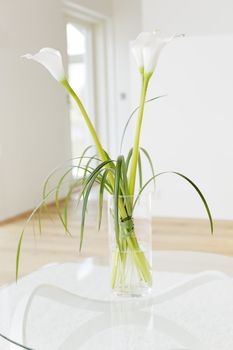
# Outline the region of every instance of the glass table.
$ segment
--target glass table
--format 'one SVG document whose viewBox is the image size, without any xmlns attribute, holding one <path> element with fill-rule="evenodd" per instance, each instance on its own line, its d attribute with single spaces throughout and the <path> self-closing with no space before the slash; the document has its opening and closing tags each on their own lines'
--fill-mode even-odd
<svg viewBox="0 0 233 350">
<path fill-rule="evenodd" d="M 233 258 L 204 253 L 175 251 L 153 252 L 153 272 L 154 284 L 151 294 L 146 297 L 126 299 L 112 296 L 109 284 L 109 268 L 103 261 L 92 258 L 80 259 L 77 263 L 51 264 L 46 266 L 19 280 L 17 284 L 14 283 L 0 287 L 0 349 L 69 350 L 83 349 L 105 350 L 205 350 L 229 350 L 233 349 Z"/>
</svg>

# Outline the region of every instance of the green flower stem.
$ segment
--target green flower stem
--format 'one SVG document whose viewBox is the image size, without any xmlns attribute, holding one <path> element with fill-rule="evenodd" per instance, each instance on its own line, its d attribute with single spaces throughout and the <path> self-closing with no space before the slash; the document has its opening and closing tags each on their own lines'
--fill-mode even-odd
<svg viewBox="0 0 233 350">
<path fill-rule="evenodd" d="M 133 235 L 127 239 L 128 249 L 125 251 L 116 250 L 114 257 L 114 260 L 112 270 L 112 288 L 117 287 L 118 283 L 124 288 L 125 285 L 127 285 L 127 275 L 129 272 L 127 269 L 127 262 L 131 257 L 140 280 L 145 282 L 148 286 L 152 286 L 152 279 L 151 268 L 143 251 L 139 248 L 136 237 Z M 133 272 L 131 270 L 131 278 Z"/>
<path fill-rule="evenodd" d="M 146 98 L 146 96 L 148 85 L 151 75 L 152 74 L 146 74 L 143 76 L 142 83 L 142 87 L 140 105 L 138 115 L 137 125 L 136 130 L 135 139 L 134 143 L 132 156 L 130 173 L 129 182 L 129 193 L 132 197 L 134 194 L 136 178 L 137 165 L 139 154 L 139 150 L 140 138 L 142 123 Z"/>
<path fill-rule="evenodd" d="M 127 241 L 127 245 L 131 253 L 139 275 L 143 278 L 145 282 L 151 283 L 151 277 L 150 268 L 146 258 L 144 254 L 140 249 L 138 242 L 134 233 L 128 237 Z M 77 104 L 82 114 L 90 132 L 100 157 L 102 161 L 107 161 L 108 159 L 100 141 L 97 134 L 95 129 L 80 99 L 74 91 L 66 79 L 60 83 L 66 88 Z M 137 137 L 134 148 L 133 157 L 136 166 L 137 168 L 138 151 L 140 135 L 144 106 L 149 78 L 147 76 L 144 80 L 142 95 L 141 100 L 141 104 L 139 112 L 139 118 L 136 137 Z M 119 248 L 120 252 L 117 255 L 116 260 L 114 266 L 112 277 L 112 284 L 114 287 L 118 277 L 118 273 L 120 273 L 122 278 L 124 278 L 126 259 L 125 253 L 120 250 L 127 250 L 125 243 L 124 246 Z M 119 207 L 121 218 L 127 217 L 127 213 L 122 199 L 119 199 Z M 110 171 L 108 175 L 110 184 L 114 189 L 114 176 Z M 134 191 L 134 186 L 135 182 L 136 172 L 133 167 L 131 170 L 133 177 L 132 177 L 134 181 L 133 186 L 133 193 Z M 106 167 L 110 167 L 107 164 Z"/>
<path fill-rule="evenodd" d="M 95 129 L 87 113 L 85 108 L 82 103 L 80 99 L 74 91 L 67 80 L 66 79 L 61 82 L 65 87 L 73 98 L 77 104 L 82 114 L 90 132 L 95 143 L 97 150 L 102 161 L 106 161 L 107 159 L 103 148 L 97 134 Z"/>
<path fill-rule="evenodd" d="M 70 85 L 66 78 L 61 83 L 67 90 L 70 94 L 77 104 L 83 116 L 95 144 L 100 157 L 102 161 L 107 161 L 108 159 L 105 152 L 99 139 L 96 131 L 92 123 L 82 102 Z M 127 216 L 127 214 L 123 204 L 121 200 L 120 199 L 119 206 L 120 210 L 123 217 Z M 114 178 L 113 174 L 109 171 L 108 176 L 109 180 L 112 187 L 113 189 L 114 187 Z M 106 168 L 109 168 L 109 165 L 106 165 Z"/>
<path fill-rule="evenodd" d="M 113 259 L 112 274 L 112 288 L 119 287 L 124 289 L 124 285 L 128 285 L 129 281 L 133 276 L 134 272 L 133 271 L 134 269 L 137 273 L 139 281 L 144 281 L 148 286 L 152 286 L 152 280 L 151 267 L 148 261 L 146 256 L 140 247 L 136 236 L 133 222 L 133 218 L 130 219 L 131 224 L 126 225 L 125 223 L 121 223 L 120 228 L 120 235 L 119 244 L 116 249 Z M 130 263 L 134 263 L 130 269 Z M 130 274 L 130 270 L 132 269 Z"/>
<path fill-rule="evenodd" d="M 134 233 L 131 237 L 129 237 L 127 241 L 128 241 L 129 248 L 134 257 L 134 260 L 137 267 L 142 274 L 144 281 L 151 285 L 152 281 L 152 275 L 151 277 L 150 267 L 146 257 L 142 250 L 140 248 L 136 237 Z"/>
</svg>

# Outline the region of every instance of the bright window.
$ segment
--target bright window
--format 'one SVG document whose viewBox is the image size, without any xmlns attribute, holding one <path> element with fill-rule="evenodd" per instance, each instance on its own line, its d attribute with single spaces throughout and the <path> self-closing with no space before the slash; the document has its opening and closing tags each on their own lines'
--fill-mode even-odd
<svg viewBox="0 0 233 350">
<path fill-rule="evenodd" d="M 70 84 L 82 101 L 87 109 L 88 113 L 92 113 L 94 109 L 93 102 L 91 95 L 92 90 L 90 72 L 92 71 L 91 62 L 91 52 L 90 48 L 92 44 L 92 38 L 90 29 L 88 27 L 74 23 L 68 23 L 66 28 L 67 36 L 68 71 L 68 75 Z M 70 99 L 70 115 L 71 131 L 72 153 L 73 158 L 81 155 L 85 147 L 91 143 L 89 133 L 82 116 L 73 99 Z M 77 176 L 77 171 L 72 174 Z"/>
</svg>

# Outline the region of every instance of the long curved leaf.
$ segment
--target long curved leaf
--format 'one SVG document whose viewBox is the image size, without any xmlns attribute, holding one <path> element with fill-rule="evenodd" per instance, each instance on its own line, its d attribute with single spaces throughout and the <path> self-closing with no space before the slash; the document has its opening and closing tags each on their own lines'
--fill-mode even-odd
<svg viewBox="0 0 233 350">
<path fill-rule="evenodd" d="M 121 139 L 120 148 L 120 153 L 122 153 L 122 149 L 125 136 L 127 129 L 131 120 L 137 111 L 138 111 L 139 107 L 139 106 L 135 108 L 129 117 L 124 127 Z M 167 96 L 165 95 L 162 95 L 146 100 L 145 103 L 148 103 L 158 99 Z"/>
<path fill-rule="evenodd" d="M 95 146 L 92 145 L 90 145 L 86 147 L 80 157 L 80 159 L 78 165 L 79 166 L 81 166 L 82 161 L 89 150 Z"/>
<path fill-rule="evenodd" d="M 90 158 L 85 166 L 85 168 L 83 176 L 83 180 L 85 181 L 87 173 L 86 169 L 88 169 L 91 165 L 92 161 L 95 160 L 97 155 L 96 154 Z"/>
<path fill-rule="evenodd" d="M 118 245 L 119 249 L 120 249 L 119 230 L 119 199 L 120 191 L 121 171 L 123 159 L 123 156 L 119 156 L 117 159 L 115 172 L 114 187 L 113 205 L 114 217 L 114 221 L 115 231 L 116 241 Z"/>
<path fill-rule="evenodd" d="M 105 155 L 107 159 L 107 160 L 111 160 L 111 159 L 108 153 L 104 150 Z M 113 169 L 115 169 L 115 165 L 113 161 L 111 164 L 110 162 L 110 167 Z"/>
<path fill-rule="evenodd" d="M 67 176 L 72 172 L 73 168 L 74 167 L 70 167 L 72 168 L 65 172 L 65 173 L 61 178 L 58 183 L 56 190 L 55 197 L 55 203 L 58 216 L 63 225 L 65 229 L 65 232 L 71 236 L 71 234 L 68 229 L 67 225 L 62 216 L 60 206 L 60 200 L 59 196 L 61 185 L 62 187 L 63 182 L 66 177 Z"/>
<path fill-rule="evenodd" d="M 126 167 L 128 173 L 129 164 L 132 156 L 133 150 L 133 148 L 131 148 L 128 153 L 126 160 Z"/>
<path fill-rule="evenodd" d="M 63 215 L 65 224 L 68 228 L 68 208 L 69 202 L 71 198 L 73 192 L 75 188 L 80 187 L 82 183 L 82 179 L 78 179 L 75 183 L 71 185 L 67 194 L 65 198 L 64 205 Z"/>
<path fill-rule="evenodd" d="M 133 197 L 129 196 L 129 187 L 127 175 L 127 169 L 128 171 L 124 157 L 122 157 L 121 174 L 121 186 L 120 186 L 123 197 L 122 199 L 127 212 L 127 216 L 131 216 L 132 212 L 132 198 Z"/>
<path fill-rule="evenodd" d="M 56 189 L 56 187 L 51 190 L 50 191 L 46 196 L 34 209 L 27 219 L 25 223 L 21 232 L 17 247 L 16 258 L 16 281 L 18 280 L 19 272 L 19 264 L 21 249 L 22 243 L 26 228 L 29 223 L 34 216 L 38 209 L 40 209 L 40 208 L 49 197 L 55 193 Z"/>
<path fill-rule="evenodd" d="M 83 241 L 84 229 L 86 213 L 86 210 L 91 189 L 95 182 L 99 174 L 103 169 L 105 166 L 111 162 L 113 162 L 110 160 L 102 162 L 100 165 L 99 164 L 96 168 L 91 174 L 88 179 L 88 181 L 85 185 L 84 192 L 83 190 L 84 195 L 82 209 L 81 227 L 80 236 L 80 245 L 79 250 L 81 251 Z"/>
<path fill-rule="evenodd" d="M 86 180 L 82 189 L 77 200 L 77 206 L 78 206 L 81 199 L 88 185 L 88 184 L 91 180 L 94 175 L 95 177 L 95 174 L 97 171 L 99 175 L 99 170 L 103 170 L 101 169 L 112 162 L 114 161 L 112 160 L 107 160 L 105 161 L 100 164 L 91 172 L 89 176 Z"/>
<path fill-rule="evenodd" d="M 58 166 L 52 170 L 45 180 L 43 185 L 42 194 L 42 198 L 44 199 L 46 197 L 47 193 L 47 189 L 49 182 L 53 176 L 56 172 L 61 170 L 64 166 L 65 163 L 71 162 L 75 160 L 85 159 L 89 159 L 93 157 L 82 156 L 80 157 L 78 157 L 72 158 L 63 163 L 59 166 Z M 44 208 L 48 213 L 48 209 L 45 202 L 44 204 Z M 96 160 L 100 161 L 100 159 L 96 158 Z M 69 165 L 70 168 L 73 165 Z M 64 167 L 67 168 L 67 167 L 68 166 Z M 91 147 L 90 145 L 89 147 Z"/>
<path fill-rule="evenodd" d="M 196 191 L 200 197 L 203 203 L 207 213 L 209 220 L 211 231 L 212 235 L 214 230 L 213 225 L 213 221 L 211 213 L 206 200 L 204 196 L 200 190 L 194 182 L 184 175 L 178 172 L 170 171 L 165 171 L 167 172 L 162 172 L 157 174 L 149 179 L 142 188 L 139 192 L 135 200 L 133 207 L 134 208 L 136 204 L 139 199 L 141 194 L 150 183 L 156 178 L 162 175 L 167 174 L 174 174 L 179 176 L 186 180 Z"/>
<path fill-rule="evenodd" d="M 108 173 L 110 170 L 111 169 L 106 169 L 102 177 L 99 190 L 99 214 L 98 229 L 100 230 L 102 219 L 103 204 L 103 200 L 104 190 L 106 185 L 106 181 Z"/>
<path fill-rule="evenodd" d="M 138 160 L 138 172 L 139 184 L 139 188 L 141 189 L 143 185 L 143 179 L 142 168 L 141 155 L 139 151 Z"/>
<path fill-rule="evenodd" d="M 151 158 L 148 152 L 145 148 L 141 147 L 140 148 L 140 149 L 144 154 L 149 164 L 151 170 L 152 176 L 155 176 L 155 171 L 153 163 Z M 155 178 L 154 180 L 154 188 L 155 186 Z"/>
<path fill-rule="evenodd" d="M 98 171 L 92 178 L 89 182 L 86 190 L 84 195 L 82 207 L 82 214 L 81 223 L 80 238 L 80 242 L 79 251 L 81 251 L 83 242 L 84 230 L 86 214 L 86 212 L 89 196 L 92 188 L 95 182 L 97 175 L 98 177 Z M 102 169 L 98 170 L 101 171 Z"/>
<path fill-rule="evenodd" d="M 68 229 L 67 222 L 65 219 L 63 219 L 61 210 L 60 205 L 60 198 L 59 200 L 60 192 L 60 188 L 61 188 L 66 177 L 71 173 L 74 168 L 83 169 L 81 170 L 85 170 L 87 169 L 85 167 L 81 166 L 71 166 L 69 170 L 65 172 L 59 181 L 56 188 L 55 199 L 55 203 L 58 216 L 64 228 L 66 233 L 69 235 L 71 235 L 71 234 Z M 88 168 L 87 170 L 90 174 L 91 172 Z"/>
</svg>

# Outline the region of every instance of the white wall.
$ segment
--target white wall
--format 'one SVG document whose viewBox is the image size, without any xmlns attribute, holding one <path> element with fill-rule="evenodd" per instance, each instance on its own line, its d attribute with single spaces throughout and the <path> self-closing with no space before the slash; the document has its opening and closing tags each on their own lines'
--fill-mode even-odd
<svg viewBox="0 0 233 350">
<path fill-rule="evenodd" d="M 33 62 L 25 61 L 19 56 L 28 52 L 35 52 L 42 47 L 51 46 L 66 52 L 65 35 L 65 29 L 59 1 L 55 0 L 23 0 L 17 1 L 16 0 L 0 1 L 0 74 L 1 78 L 0 85 L 0 170 L 0 192 L 1 198 L 0 219 L 4 219 L 30 209 L 36 205 L 41 198 L 42 182 L 47 174 L 58 164 L 70 157 L 70 135 L 65 92 L 43 67 Z"/>
<path fill-rule="evenodd" d="M 232 23 L 232 0 L 155 0 L 142 0 L 142 11 L 144 30 L 153 30 L 157 28 L 166 33 L 185 33 L 188 35 L 198 35 L 221 34 L 232 33 L 233 24 Z"/>
<path fill-rule="evenodd" d="M 173 1 L 163 0 L 143 0 L 143 29 L 148 31 L 158 27 L 165 33 L 171 34 L 180 32 L 191 34 L 186 38 L 175 41 L 164 49 L 155 75 L 150 88 L 149 97 L 161 94 L 168 94 L 164 98 L 147 106 L 143 133 L 142 144 L 149 149 L 153 157 L 157 170 L 177 170 L 184 173 L 196 181 L 205 194 L 215 218 L 228 219 L 233 219 L 233 207 L 232 203 L 233 193 L 233 140 L 232 136 L 233 124 L 233 105 L 232 101 L 233 83 L 233 24 L 231 18 L 233 11 L 233 3 L 229 1 L 195 1 L 177 0 Z M 161 216 L 194 217 L 205 217 L 204 209 L 194 192 L 181 180 L 167 176 L 158 180 L 158 194 L 156 204 L 155 213 Z M 132 66 L 133 75 L 132 85 L 135 86 L 138 78 Z M 138 104 L 133 97 L 133 105 Z M 131 90 L 135 96 L 136 89 Z"/>
</svg>

